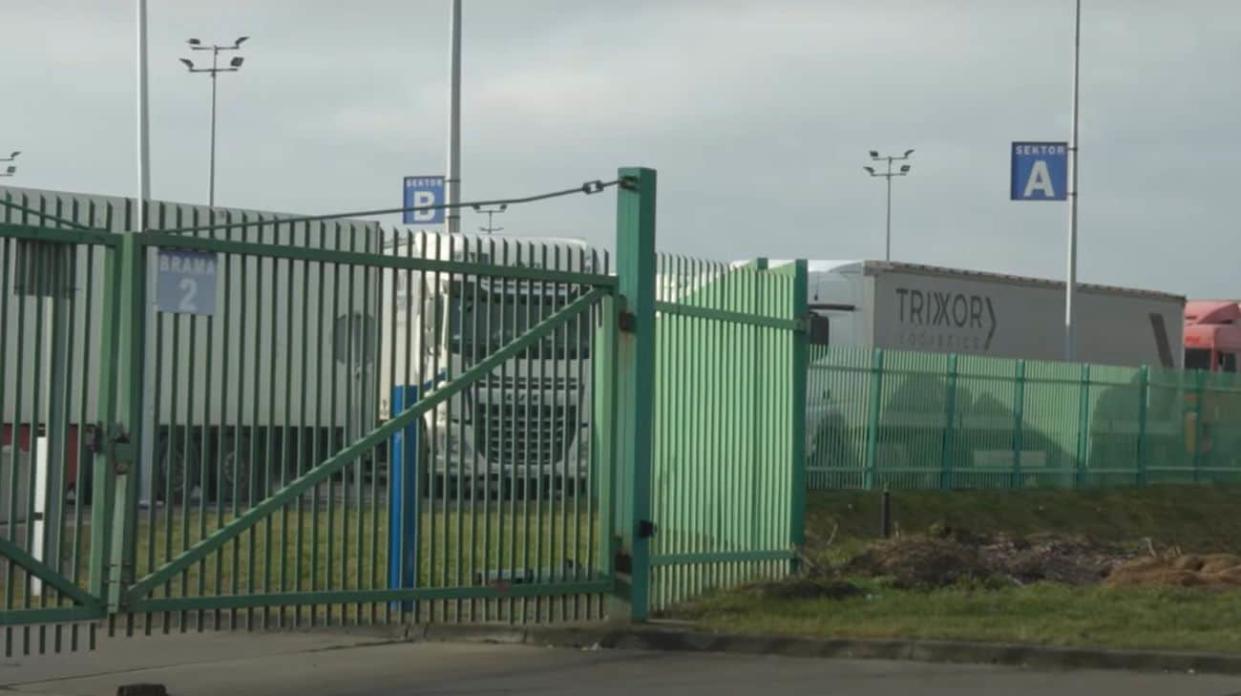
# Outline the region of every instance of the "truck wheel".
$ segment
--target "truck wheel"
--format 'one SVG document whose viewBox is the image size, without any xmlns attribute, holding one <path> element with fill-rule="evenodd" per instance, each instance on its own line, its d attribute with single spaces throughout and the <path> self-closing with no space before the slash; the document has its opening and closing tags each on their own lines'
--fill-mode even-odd
<svg viewBox="0 0 1241 696">
<path fill-rule="evenodd" d="M 168 438 L 159 444 L 156 470 L 153 479 L 153 498 L 163 501 L 167 504 L 183 504 L 188 490 L 191 494 L 198 481 L 198 471 L 200 460 L 194 443 L 178 442 L 173 444 Z M 189 477 L 188 486 L 186 480 L 187 472 Z"/>
<path fill-rule="evenodd" d="M 219 494 L 224 502 L 235 502 L 252 506 L 263 498 L 258 490 L 251 489 L 251 468 L 249 459 L 244 453 L 239 456 L 230 451 L 223 456 L 221 469 L 219 473 L 220 490 Z M 257 489 L 261 482 L 256 481 L 254 487 Z"/>
</svg>

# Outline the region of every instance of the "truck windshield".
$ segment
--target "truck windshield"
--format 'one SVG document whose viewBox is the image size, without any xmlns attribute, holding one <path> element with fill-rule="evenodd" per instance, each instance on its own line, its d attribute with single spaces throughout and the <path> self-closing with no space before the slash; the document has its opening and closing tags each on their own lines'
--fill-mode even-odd
<svg viewBox="0 0 1241 696">
<path fill-rule="evenodd" d="M 1187 349 L 1185 352 L 1185 369 L 1190 370 L 1211 370 L 1211 351 L 1207 349 Z"/>
<path fill-rule="evenodd" d="M 467 359 L 480 359 L 524 334 L 529 328 L 563 308 L 577 297 L 576 289 L 566 291 L 526 292 L 525 286 L 487 289 L 466 284 L 464 293 L 455 284 L 449 300 L 450 350 Z M 589 357 L 592 322 L 588 314 L 570 320 L 518 357 L 537 359 L 584 359 Z"/>
</svg>

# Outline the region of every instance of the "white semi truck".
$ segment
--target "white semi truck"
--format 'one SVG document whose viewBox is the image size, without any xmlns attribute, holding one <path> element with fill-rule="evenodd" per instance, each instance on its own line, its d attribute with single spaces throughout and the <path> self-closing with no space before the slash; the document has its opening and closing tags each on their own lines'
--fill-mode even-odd
<svg viewBox="0 0 1241 696">
<path fill-rule="evenodd" d="M 434 497 L 468 494 L 524 495 L 528 487 L 559 492 L 584 483 L 590 462 L 589 437 L 592 382 L 591 354 L 596 316 L 587 312 L 528 350 L 521 352 L 427 414 L 421 426 L 419 456 Z M 384 275 L 381 285 L 380 419 L 389 418 L 393 411 L 389 398 L 394 387 L 413 386 L 424 392 L 457 377 L 581 295 L 581 286 L 536 280 L 506 279 L 484 274 L 396 271 Z M 391 255 L 589 273 L 606 273 L 607 257 L 581 241 L 568 239 L 518 239 L 398 232 L 384 240 L 385 252 Z"/>
</svg>

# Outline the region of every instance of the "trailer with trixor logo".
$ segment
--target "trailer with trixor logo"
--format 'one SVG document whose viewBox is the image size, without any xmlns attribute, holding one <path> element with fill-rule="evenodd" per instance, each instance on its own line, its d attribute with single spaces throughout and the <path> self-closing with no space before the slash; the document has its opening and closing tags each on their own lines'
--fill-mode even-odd
<svg viewBox="0 0 1241 696">
<path fill-rule="evenodd" d="M 809 266 L 809 307 L 814 316 L 811 332 L 815 343 L 911 351 L 968 354 L 1037 360 L 1062 360 L 1064 356 L 1064 282 L 922 265 L 867 260 L 863 261 L 810 261 Z M 1074 361 L 1095 364 L 1180 368 L 1183 363 L 1182 344 L 1184 297 L 1163 292 L 1079 283 L 1076 295 Z"/>
</svg>

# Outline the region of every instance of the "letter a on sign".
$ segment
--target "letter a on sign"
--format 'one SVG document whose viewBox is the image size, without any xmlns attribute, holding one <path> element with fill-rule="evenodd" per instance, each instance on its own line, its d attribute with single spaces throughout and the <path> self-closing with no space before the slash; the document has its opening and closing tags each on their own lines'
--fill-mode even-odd
<svg viewBox="0 0 1241 696">
<path fill-rule="evenodd" d="M 1056 195 L 1046 161 L 1042 160 L 1036 160 L 1033 165 L 1022 196 L 1025 199 L 1030 199 L 1036 191 L 1041 193 L 1041 198 L 1049 198 L 1054 199 Z"/>
<path fill-rule="evenodd" d="M 1067 199 L 1067 182 L 1068 148 L 1065 142 L 1014 142 L 1012 146 L 1010 198 L 1014 200 L 1031 201 L 1058 201 Z"/>
</svg>

